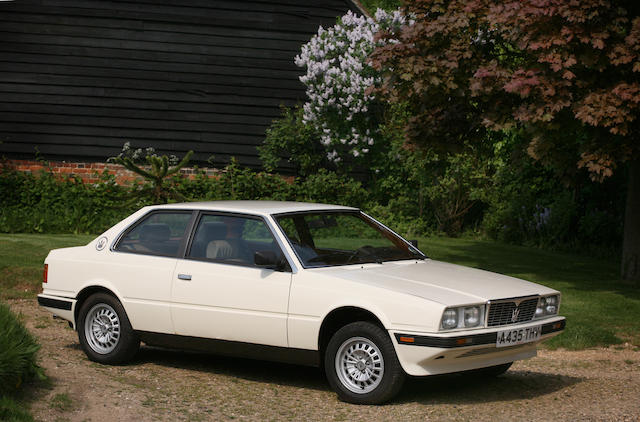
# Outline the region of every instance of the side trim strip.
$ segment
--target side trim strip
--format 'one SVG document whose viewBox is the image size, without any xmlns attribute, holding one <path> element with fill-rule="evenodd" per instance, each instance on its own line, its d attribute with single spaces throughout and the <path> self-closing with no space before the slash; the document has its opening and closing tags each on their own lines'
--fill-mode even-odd
<svg viewBox="0 0 640 422">
<path fill-rule="evenodd" d="M 497 339 L 497 333 L 493 332 L 494 333 L 488 333 L 476 335 L 449 337 L 418 336 L 407 334 L 394 334 L 399 344 L 407 345 L 431 347 L 446 348 L 453 348 L 495 343 Z M 406 338 L 413 338 L 414 342 L 401 341 L 401 337 Z"/>
<path fill-rule="evenodd" d="M 316 367 L 320 365 L 320 353 L 316 350 L 311 350 L 271 346 L 249 343 L 196 337 L 157 333 L 144 331 L 136 331 L 142 341 L 151 346 L 173 349 L 206 352 L 227 356 L 289 363 Z"/>
<path fill-rule="evenodd" d="M 61 300 L 44 297 L 39 297 L 37 298 L 39 306 L 47 307 L 64 310 L 69 311 L 72 309 L 72 301 Z"/>
<path fill-rule="evenodd" d="M 395 336 L 397 342 L 402 345 L 431 347 L 446 348 L 453 348 L 489 344 L 495 344 L 497 339 L 497 332 L 492 332 L 483 334 L 462 336 L 450 337 L 420 336 L 409 334 L 396 333 Z M 541 334 L 543 335 L 561 331 L 566 327 L 566 319 L 542 325 Z"/>
</svg>

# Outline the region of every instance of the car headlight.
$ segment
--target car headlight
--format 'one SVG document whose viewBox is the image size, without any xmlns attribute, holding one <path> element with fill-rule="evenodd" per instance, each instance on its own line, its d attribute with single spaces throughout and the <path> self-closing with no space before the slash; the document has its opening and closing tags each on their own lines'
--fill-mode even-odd
<svg viewBox="0 0 640 422">
<path fill-rule="evenodd" d="M 443 315 L 442 322 L 442 328 L 447 329 L 452 329 L 457 327 L 458 323 L 458 313 L 456 309 L 446 309 Z"/>
<path fill-rule="evenodd" d="M 539 297 L 538 304 L 535 313 L 535 318 L 540 318 L 544 317 L 558 314 L 559 296 L 557 295 L 550 295 L 552 296 Z"/>
<path fill-rule="evenodd" d="M 442 318 L 441 329 L 448 330 L 459 328 L 474 328 L 483 325 L 485 305 L 474 305 L 472 306 L 454 307 L 445 309 Z"/>
<path fill-rule="evenodd" d="M 465 327 L 474 327 L 478 325 L 480 321 L 480 311 L 479 307 L 469 307 L 464 309 L 464 323 Z"/>
</svg>

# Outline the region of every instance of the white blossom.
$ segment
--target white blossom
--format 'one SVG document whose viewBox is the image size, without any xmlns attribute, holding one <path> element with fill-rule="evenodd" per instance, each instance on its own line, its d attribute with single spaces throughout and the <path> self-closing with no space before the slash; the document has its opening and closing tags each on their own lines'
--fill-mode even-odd
<svg viewBox="0 0 640 422">
<path fill-rule="evenodd" d="M 401 26 L 407 24 L 407 20 L 399 10 L 390 13 L 378 8 L 375 14 L 375 19 L 357 15 L 350 11 L 339 19 L 336 25 L 327 29 L 320 27 L 316 35 L 302 47 L 300 54 L 295 57 L 294 61 L 297 66 L 306 68 L 306 73 L 298 78 L 306 87 L 307 102 L 303 106 L 303 121 L 321 131 L 321 143 L 325 146 L 344 144 L 352 146 L 350 152 L 355 158 L 370 151 L 369 147 L 375 143 L 375 139 L 381 133 L 369 111 L 376 98 L 367 92 L 368 88 L 381 82 L 381 78 L 367 62 L 368 55 L 383 41 L 374 42 L 375 34 L 380 30 L 396 30 Z M 328 158 L 336 163 L 340 158 L 336 149 L 326 154 Z"/>
</svg>

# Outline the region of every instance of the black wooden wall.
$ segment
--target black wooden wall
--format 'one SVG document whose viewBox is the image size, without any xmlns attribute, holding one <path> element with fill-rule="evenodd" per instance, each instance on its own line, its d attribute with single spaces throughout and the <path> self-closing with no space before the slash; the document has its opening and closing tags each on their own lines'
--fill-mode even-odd
<svg viewBox="0 0 640 422">
<path fill-rule="evenodd" d="M 293 58 L 321 25 L 330 26 L 349 9 L 357 11 L 355 4 L 346 0 L 305 1 L 301 0 L 124 0 L 17 0 L 0 3 L 0 155 L 11 158 L 34 158 L 37 150 L 48 160 L 101 161 L 119 153 L 124 142 L 129 141 L 135 146 L 152 146 L 160 151 L 180 155 L 191 149 L 195 151 L 194 162 L 205 162 L 211 154 L 219 165 L 235 156 L 242 165 L 260 167 L 256 146 L 263 142 L 265 130 L 280 113 L 279 105 L 291 105 L 304 99 L 304 86 L 297 80 L 302 71 L 294 65 Z"/>
</svg>

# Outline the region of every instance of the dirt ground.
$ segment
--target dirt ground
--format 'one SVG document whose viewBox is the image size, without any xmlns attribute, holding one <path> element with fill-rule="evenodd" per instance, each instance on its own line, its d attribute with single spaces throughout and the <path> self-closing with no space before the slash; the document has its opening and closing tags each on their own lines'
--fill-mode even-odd
<svg viewBox="0 0 640 422">
<path fill-rule="evenodd" d="M 536 358 L 514 364 L 505 375 L 492 379 L 475 379 L 468 376 L 441 376 L 408 380 L 398 398 L 384 406 L 357 406 L 339 402 L 318 369 L 143 347 L 133 363 L 125 366 L 103 366 L 89 361 L 79 347 L 77 336 L 63 321 L 53 320 L 49 313 L 38 308 L 35 300 L 14 300 L 9 303 L 15 312 L 22 314 L 27 327 L 41 342 L 40 361 L 51 381 L 51 386 L 35 389 L 31 410 L 37 421 L 153 421 L 157 420 L 214 421 L 236 420 L 265 421 L 293 420 L 300 421 L 346 420 L 387 421 L 428 420 L 467 421 L 640 421 L 640 351 L 629 346 L 575 352 L 541 350 Z"/>
</svg>

